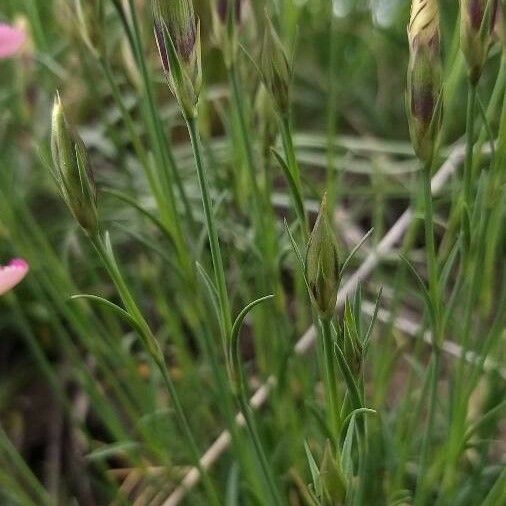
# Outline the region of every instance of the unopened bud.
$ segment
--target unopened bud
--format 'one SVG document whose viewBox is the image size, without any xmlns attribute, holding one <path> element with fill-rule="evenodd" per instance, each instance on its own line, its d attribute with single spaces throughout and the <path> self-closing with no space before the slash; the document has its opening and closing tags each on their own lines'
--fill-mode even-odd
<svg viewBox="0 0 506 506">
<path fill-rule="evenodd" d="M 242 0 L 215 0 L 212 11 L 213 19 L 213 28 L 215 43 L 223 52 L 225 64 L 228 68 L 235 62 L 238 46 L 238 28 L 241 24 L 242 4 Z"/>
<path fill-rule="evenodd" d="M 306 254 L 305 273 L 309 289 L 311 300 L 315 309 L 322 318 L 330 318 L 334 313 L 340 280 L 340 265 L 338 252 L 334 234 L 328 218 L 326 194 L 323 198 L 318 216 L 310 236 Z"/>
<path fill-rule="evenodd" d="M 442 106 L 442 68 L 440 50 L 440 33 L 438 0 L 412 0 L 411 15 L 408 30 L 410 57 L 408 72 L 407 110 L 411 138 L 414 149 L 418 157 L 425 161 L 432 157 L 440 123 L 440 113 Z"/>
<path fill-rule="evenodd" d="M 51 147 L 54 169 L 53 174 L 57 183 L 62 197 L 76 219 L 83 229 L 92 236 L 98 228 L 98 221 L 96 199 L 96 188 L 86 149 L 82 140 L 67 121 L 64 112 L 62 102 L 57 94 L 53 107 L 52 116 Z"/>
<path fill-rule="evenodd" d="M 161 7 L 160 0 L 152 0 L 154 16 L 154 28 L 156 40 L 163 68 L 165 72 L 171 89 L 186 116 L 194 116 L 196 112 L 196 107 L 201 89 L 202 78 L 201 61 L 200 24 L 194 12 L 192 0 L 165 0 Z"/>
<path fill-rule="evenodd" d="M 266 17 L 266 24 L 261 56 L 261 70 L 263 82 L 271 95 L 279 113 L 283 116 L 289 113 L 290 94 L 290 90 L 292 74 L 290 65 L 282 43 L 278 36 L 272 23 L 268 17 Z"/>
<path fill-rule="evenodd" d="M 483 67 L 486 61 L 492 38 L 493 31 L 499 3 L 498 0 L 460 0 L 460 37 L 461 49 L 464 55 L 468 68 L 469 78 L 472 84 L 476 85 L 481 75 Z"/>
</svg>

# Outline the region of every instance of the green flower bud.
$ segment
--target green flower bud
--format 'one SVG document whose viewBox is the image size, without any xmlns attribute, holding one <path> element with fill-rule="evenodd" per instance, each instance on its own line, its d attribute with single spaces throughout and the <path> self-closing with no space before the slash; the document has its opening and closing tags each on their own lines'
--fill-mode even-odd
<svg viewBox="0 0 506 506">
<path fill-rule="evenodd" d="M 55 98 L 52 115 L 51 149 L 54 168 L 53 175 L 57 183 L 61 195 L 65 202 L 80 225 L 88 234 L 93 235 L 98 229 L 98 220 L 96 200 L 96 188 L 86 149 L 82 140 L 67 121 L 59 95 Z"/>
<path fill-rule="evenodd" d="M 290 89 L 292 74 L 289 62 L 283 46 L 270 19 L 266 16 L 266 25 L 261 55 L 261 67 L 262 79 L 267 89 L 271 95 L 278 111 L 283 116 L 287 115 L 289 111 L 290 97 Z"/>
<path fill-rule="evenodd" d="M 442 69 L 440 47 L 439 9 L 437 0 L 412 0 L 411 15 L 408 33 L 410 57 L 407 80 L 407 109 L 410 133 L 413 146 L 418 157 L 425 161 L 432 157 L 440 123 L 440 117 L 442 106 Z"/>
<path fill-rule="evenodd" d="M 305 274 L 308 285 L 312 303 L 321 318 L 330 318 L 334 313 L 340 280 L 340 265 L 338 252 L 334 234 L 328 219 L 327 210 L 326 194 L 323 198 L 317 219 L 309 239 L 306 255 L 305 268 Z"/>
<path fill-rule="evenodd" d="M 493 31 L 498 9 L 499 2 L 496 0 L 489 2 L 489 0 L 460 0 L 460 43 L 468 68 L 469 78 L 472 84 L 476 85 L 481 75 L 483 67 L 486 61 L 492 38 Z"/>
<path fill-rule="evenodd" d="M 194 13 L 192 0 L 178 0 L 164 1 L 162 7 L 159 0 L 153 0 L 154 30 L 161 61 L 171 90 L 177 99 L 184 113 L 188 117 L 195 116 L 202 83 L 201 49 L 200 34 L 200 24 Z"/>
</svg>

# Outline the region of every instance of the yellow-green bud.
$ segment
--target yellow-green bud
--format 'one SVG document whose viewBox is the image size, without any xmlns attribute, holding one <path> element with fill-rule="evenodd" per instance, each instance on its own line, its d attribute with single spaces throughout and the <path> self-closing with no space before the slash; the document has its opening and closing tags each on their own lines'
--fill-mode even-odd
<svg viewBox="0 0 506 506">
<path fill-rule="evenodd" d="M 438 0 L 413 0 L 411 10 L 410 22 L 408 26 L 408 34 L 410 54 L 407 83 L 407 110 L 411 139 L 415 152 L 420 159 L 426 161 L 432 157 L 440 123 L 440 114 L 442 107 L 442 68 L 440 50 L 440 36 Z"/>
<path fill-rule="evenodd" d="M 86 149 L 82 140 L 68 122 L 65 116 L 62 103 L 58 94 L 55 99 L 52 114 L 51 149 L 54 168 L 53 175 L 58 185 L 61 196 L 82 228 L 92 236 L 98 229 L 98 220 L 96 200 L 96 188 Z"/>
<path fill-rule="evenodd" d="M 162 64 L 172 92 L 176 97 L 184 113 L 188 117 L 195 116 L 202 83 L 201 51 L 200 34 L 200 24 L 194 12 L 192 0 L 165 0 L 161 6 L 160 0 L 152 0 L 154 19 L 154 28 L 156 40 Z"/>
<path fill-rule="evenodd" d="M 321 318 L 331 318 L 334 312 L 340 280 L 340 262 L 334 233 L 328 219 L 326 194 L 323 198 L 318 216 L 310 236 L 305 259 L 305 274 L 308 285 L 312 303 Z"/>
<path fill-rule="evenodd" d="M 481 75 L 484 64 L 485 64 L 492 39 L 492 34 L 497 13 L 498 7 L 498 0 L 460 0 L 460 43 L 468 68 L 469 79 L 473 85 L 476 85 Z"/>
<path fill-rule="evenodd" d="M 288 114 L 290 101 L 290 89 L 292 76 L 291 69 L 288 59 L 281 41 L 278 36 L 270 19 L 266 16 L 266 24 L 261 56 L 261 67 L 262 79 L 267 89 L 271 95 L 278 111 L 283 116 Z"/>
</svg>

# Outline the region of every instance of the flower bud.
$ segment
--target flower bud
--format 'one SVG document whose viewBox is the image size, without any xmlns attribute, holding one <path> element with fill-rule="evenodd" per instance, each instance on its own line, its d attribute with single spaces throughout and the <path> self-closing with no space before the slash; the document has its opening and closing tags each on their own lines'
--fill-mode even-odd
<svg viewBox="0 0 506 506">
<path fill-rule="evenodd" d="M 337 247 L 333 230 L 329 222 L 327 214 L 326 194 L 323 198 L 318 216 L 310 236 L 306 254 L 305 269 L 305 274 L 308 285 L 312 303 L 321 318 L 330 318 L 334 313 L 340 280 L 340 265 Z"/>
<path fill-rule="evenodd" d="M 266 25 L 261 55 L 261 67 L 262 79 L 267 89 L 273 98 L 274 103 L 279 113 L 283 116 L 287 115 L 289 111 L 291 78 L 292 78 L 291 70 L 289 62 L 283 46 L 278 36 L 270 19 L 266 16 Z"/>
<path fill-rule="evenodd" d="M 490 0 L 460 0 L 460 43 L 468 68 L 469 78 L 472 84 L 475 86 L 481 76 L 482 70 L 487 58 L 498 8 L 498 0 L 488 1 Z"/>
<path fill-rule="evenodd" d="M 442 106 L 442 69 L 440 47 L 439 9 L 437 0 L 413 0 L 411 10 L 410 22 L 408 28 L 408 34 L 410 53 L 407 84 L 407 109 L 410 133 L 413 146 L 418 157 L 422 160 L 426 161 L 432 156 L 440 124 L 440 114 Z"/>
<path fill-rule="evenodd" d="M 157 44 L 163 68 L 166 74 L 171 90 L 176 97 L 185 115 L 191 117 L 195 116 L 202 82 L 200 32 L 200 24 L 194 12 L 192 0 L 165 0 L 161 7 L 160 0 L 153 0 L 154 24 L 154 30 Z"/>
<path fill-rule="evenodd" d="M 238 46 L 238 28 L 241 24 L 242 4 L 242 0 L 213 0 L 213 7 L 212 11 L 214 39 L 218 47 L 222 50 L 226 67 L 229 68 L 235 62 Z"/>
<path fill-rule="evenodd" d="M 66 119 L 60 98 L 57 94 L 53 108 L 52 117 L 51 148 L 54 168 L 53 175 L 57 183 L 62 197 L 81 227 L 92 236 L 98 229 L 98 219 L 96 201 L 96 188 L 86 149 L 83 142 Z"/>
</svg>

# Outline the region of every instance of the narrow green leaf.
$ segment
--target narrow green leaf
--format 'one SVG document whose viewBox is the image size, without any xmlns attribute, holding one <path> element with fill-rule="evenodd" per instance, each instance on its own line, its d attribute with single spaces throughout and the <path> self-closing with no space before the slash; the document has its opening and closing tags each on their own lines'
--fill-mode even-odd
<svg viewBox="0 0 506 506">
<path fill-rule="evenodd" d="M 125 310 L 119 306 L 108 300 L 99 296 L 88 294 L 77 294 L 71 296 L 69 300 L 77 300 L 82 299 L 91 301 L 99 304 L 105 307 L 115 313 L 128 323 L 132 327 L 141 332 L 143 331 L 140 326 L 134 318 Z"/>
<path fill-rule="evenodd" d="M 285 176 L 288 182 L 290 189 L 296 208 L 296 213 L 299 220 L 305 215 L 303 199 L 300 193 L 297 185 L 293 175 L 290 170 L 286 162 L 279 152 L 275 148 L 270 148 L 275 157 L 278 163 L 282 169 Z M 298 225 L 304 226 L 304 221 Z"/>
<path fill-rule="evenodd" d="M 307 442 L 308 441 L 304 441 L 304 446 L 309 467 L 312 478 L 313 485 L 317 498 L 321 498 L 322 494 L 320 476 L 320 472 L 318 467 Z"/>
<path fill-rule="evenodd" d="M 360 241 L 353 249 L 347 257 L 343 263 L 340 272 L 341 277 L 349 264 L 359 250 L 362 246 L 367 240 L 373 232 L 375 228 L 371 228 L 364 236 Z"/>
</svg>

